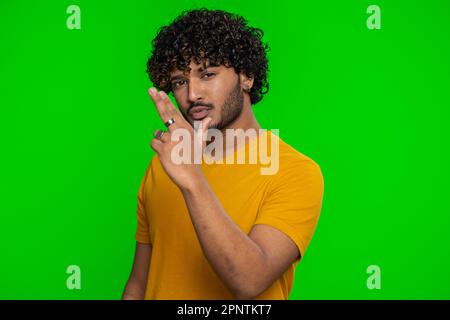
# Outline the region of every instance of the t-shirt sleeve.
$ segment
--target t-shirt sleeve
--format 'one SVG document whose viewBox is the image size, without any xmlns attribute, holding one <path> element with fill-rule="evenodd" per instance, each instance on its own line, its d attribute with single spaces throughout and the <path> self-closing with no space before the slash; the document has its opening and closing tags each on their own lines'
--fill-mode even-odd
<svg viewBox="0 0 450 320">
<path fill-rule="evenodd" d="M 282 172 L 279 172 L 271 185 L 258 213 L 255 224 L 264 224 L 272 226 L 287 235 L 297 246 L 301 254 L 294 263 L 298 263 L 304 255 L 315 230 L 319 217 L 322 204 L 323 192 L 324 187 L 323 178 L 320 168 L 312 159 L 299 161 Z"/>
<path fill-rule="evenodd" d="M 151 182 L 149 175 L 151 171 L 151 163 L 147 169 L 141 181 L 139 189 L 137 196 L 137 226 L 135 234 L 135 240 L 140 243 L 147 244 L 151 243 L 150 238 L 149 230 L 149 226 L 146 212 L 145 207 L 145 196 L 147 191 L 150 186 Z"/>
</svg>

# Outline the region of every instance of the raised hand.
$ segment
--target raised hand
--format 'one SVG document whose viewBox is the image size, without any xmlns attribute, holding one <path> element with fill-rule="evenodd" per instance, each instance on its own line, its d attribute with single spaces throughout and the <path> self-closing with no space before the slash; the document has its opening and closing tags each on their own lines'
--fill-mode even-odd
<svg viewBox="0 0 450 320">
<path fill-rule="evenodd" d="M 212 119 L 209 116 L 201 121 L 196 121 L 194 125 L 199 130 L 196 130 L 190 125 L 173 104 L 164 91 L 157 92 L 156 88 L 149 88 L 149 94 L 157 109 L 159 116 L 169 131 L 155 130 L 154 137 L 151 142 L 151 147 L 158 154 L 161 164 L 168 175 L 177 186 L 181 189 L 187 189 L 193 185 L 197 180 L 204 177 L 198 159 L 202 155 L 205 144 L 204 139 L 209 125 Z"/>
</svg>

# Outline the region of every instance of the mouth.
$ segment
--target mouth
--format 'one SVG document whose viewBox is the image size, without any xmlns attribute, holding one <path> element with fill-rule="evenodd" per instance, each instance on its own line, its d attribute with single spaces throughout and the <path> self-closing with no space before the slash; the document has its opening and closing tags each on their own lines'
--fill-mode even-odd
<svg viewBox="0 0 450 320">
<path fill-rule="evenodd" d="M 198 107 L 193 107 L 189 112 L 189 116 L 195 120 L 200 120 L 205 118 L 208 114 L 210 110 L 210 108 L 205 106 L 196 106 Z"/>
</svg>

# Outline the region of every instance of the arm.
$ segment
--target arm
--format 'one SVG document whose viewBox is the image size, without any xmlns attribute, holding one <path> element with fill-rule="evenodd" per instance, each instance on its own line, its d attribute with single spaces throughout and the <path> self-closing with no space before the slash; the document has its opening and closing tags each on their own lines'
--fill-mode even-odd
<svg viewBox="0 0 450 320">
<path fill-rule="evenodd" d="M 145 293 L 148 275 L 148 271 L 150 267 L 151 257 L 152 248 L 150 244 L 143 244 L 136 241 L 136 247 L 134 260 L 131 273 L 128 280 L 123 293 L 122 298 L 124 300 L 143 300 L 145 297 Z"/>
<path fill-rule="evenodd" d="M 247 236 L 232 220 L 226 213 L 204 178 L 200 178 L 198 183 L 189 188 L 181 189 L 196 232 L 205 255 L 216 272 L 237 299 L 253 299 L 273 284 L 300 255 L 299 251 L 296 245 L 290 238 L 280 231 L 268 225 L 255 225 Z"/>
<path fill-rule="evenodd" d="M 212 119 L 208 117 L 203 119 L 198 130 L 194 133 L 192 126 L 186 121 L 163 91 L 158 93 L 153 87 L 149 92 L 161 118 L 165 124 L 170 118 L 176 121 L 168 127 L 168 132 L 161 137 L 152 140 L 151 145 L 158 155 L 160 161 L 166 173 L 179 188 L 183 194 L 191 219 L 204 254 L 215 271 L 236 298 L 241 299 L 250 299 L 257 296 L 268 288 L 299 256 L 299 250 L 292 240 L 283 233 L 270 226 L 261 224 L 253 227 L 248 237 L 234 222 L 227 214 L 214 194 L 202 172 L 200 165 L 191 163 L 176 164 L 172 161 L 171 154 L 177 143 L 171 139 L 171 133 L 178 129 L 183 129 L 190 133 L 191 145 L 197 141 L 203 141 L 202 137 L 206 132 Z"/>
</svg>

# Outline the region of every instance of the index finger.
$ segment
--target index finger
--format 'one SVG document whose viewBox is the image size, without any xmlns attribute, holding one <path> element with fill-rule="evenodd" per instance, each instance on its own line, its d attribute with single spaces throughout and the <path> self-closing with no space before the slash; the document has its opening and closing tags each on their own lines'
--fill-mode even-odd
<svg viewBox="0 0 450 320">
<path fill-rule="evenodd" d="M 164 91 L 157 92 L 155 88 L 150 88 L 149 93 L 158 111 L 161 120 L 165 123 L 171 119 L 176 121 L 168 127 L 169 131 L 180 124 L 181 124 L 184 119 L 181 115 L 178 109 L 174 106 L 172 102 Z"/>
</svg>

